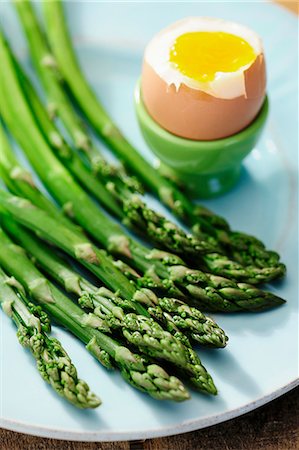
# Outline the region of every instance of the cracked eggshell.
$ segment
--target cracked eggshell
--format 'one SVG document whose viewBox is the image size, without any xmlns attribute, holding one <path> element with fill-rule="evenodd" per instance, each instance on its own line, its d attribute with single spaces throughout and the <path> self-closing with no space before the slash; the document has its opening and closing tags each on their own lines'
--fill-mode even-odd
<svg viewBox="0 0 299 450">
<path fill-rule="evenodd" d="M 182 81 L 178 87 L 173 83 L 166 82 L 163 78 L 145 58 L 143 63 L 141 85 L 142 99 L 149 114 L 161 127 L 174 134 L 181 137 L 194 140 L 213 140 L 227 137 L 237 133 L 250 124 L 258 113 L 264 101 L 266 90 L 266 71 L 264 54 L 260 53 L 249 67 L 243 72 L 244 82 L 244 94 L 231 98 L 221 98 L 212 95 L 200 89 L 189 86 Z M 222 87 L 225 92 L 225 85 L 222 79 Z"/>
</svg>

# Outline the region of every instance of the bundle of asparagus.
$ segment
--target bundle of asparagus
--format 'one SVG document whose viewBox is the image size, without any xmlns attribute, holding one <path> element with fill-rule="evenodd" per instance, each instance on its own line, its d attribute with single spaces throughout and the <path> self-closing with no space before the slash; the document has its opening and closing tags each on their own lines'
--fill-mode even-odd
<svg viewBox="0 0 299 450">
<path fill-rule="evenodd" d="M 38 370 L 43 378 L 58 394 L 77 407 L 82 408 L 97 408 L 101 403 L 100 399 L 90 391 L 89 386 L 83 381 L 78 378 L 76 369 L 67 353 L 58 340 L 48 336 L 51 329 L 49 318 L 40 306 L 36 306 L 28 300 L 22 287 L 15 278 L 8 277 L 0 267 L 0 304 L 3 310 L 13 321 L 17 327 L 17 334 L 20 344 L 24 347 L 29 348 L 36 361 Z"/>
<path fill-rule="evenodd" d="M 39 266 L 68 292 L 70 292 L 76 296 L 80 305 L 105 320 L 113 330 L 121 329 L 128 339 L 133 339 L 138 336 L 130 334 L 140 329 L 144 333 L 153 328 L 152 337 L 155 337 L 154 332 L 155 328 L 161 336 L 163 331 L 146 315 L 139 315 L 134 301 L 123 299 L 103 286 L 99 288 L 73 269 L 65 259 L 53 253 L 50 248 L 43 244 L 32 234 L 12 220 L 5 220 L 3 224 L 7 231 L 33 258 L 35 263 Z M 219 348 L 224 347 L 227 341 L 227 337 L 222 329 L 212 320 L 196 309 L 174 299 L 159 299 L 152 295 L 152 305 L 146 305 L 150 315 L 160 318 L 178 337 L 180 330 L 192 340 L 205 346 Z M 174 342 L 170 340 L 169 345 L 174 347 Z M 162 354 L 167 350 L 161 348 Z M 165 355 L 168 359 L 172 357 Z"/>
<path fill-rule="evenodd" d="M 16 7 L 27 37 L 33 62 L 43 85 L 48 102 L 47 111 L 0 30 L 0 57 L 2 64 L 0 75 L 0 96 L 7 101 L 0 103 L 0 177 L 14 196 L 0 189 L 0 221 L 6 233 L 0 228 L 0 266 L 25 287 L 26 291 L 59 322 L 86 344 L 86 348 L 106 367 L 118 366 L 123 377 L 135 387 L 158 399 L 185 400 L 189 395 L 180 380 L 166 372 L 159 364 L 180 375 L 200 391 L 216 395 L 215 384 L 192 347 L 191 342 L 210 347 L 224 347 L 228 341 L 225 333 L 214 321 L 203 314 L 200 309 L 215 311 L 257 311 L 283 304 L 284 300 L 253 285 L 283 276 L 286 270 L 277 253 L 267 250 L 259 240 L 243 233 L 233 232 L 225 220 L 201 206 L 194 206 L 170 179 L 164 177 L 151 167 L 126 140 L 100 104 L 86 82 L 79 68 L 64 21 L 62 5 L 59 1 L 43 3 L 51 50 L 40 27 L 30 1 L 16 2 Z M 94 144 L 68 96 L 70 92 L 93 127 L 124 164 L 116 167 L 107 162 Z M 29 172 L 22 167 L 14 155 L 6 136 L 5 125 L 25 153 L 48 191 L 60 206 L 61 210 L 37 189 Z M 194 231 L 186 234 L 180 227 L 148 207 L 142 197 L 145 187 L 156 196 Z M 95 204 L 82 188 L 86 189 L 101 205 L 124 224 L 156 244 L 159 248 L 148 248 L 129 234 Z M 100 288 L 77 272 L 65 257 L 65 253 L 94 274 L 101 283 Z M 76 298 L 78 305 L 74 303 L 46 279 L 34 265 Z M 57 115 L 71 138 L 66 141 L 55 121 Z M 85 232 L 97 241 L 102 248 L 98 248 L 86 237 Z M 17 246 L 7 237 L 7 232 L 22 248 Z M 65 90 L 64 82 L 68 83 L 69 91 Z"/>
<path fill-rule="evenodd" d="M 227 340 L 225 334 L 211 319 L 206 317 L 198 309 L 193 308 L 178 300 L 166 298 L 162 299 L 147 291 L 147 301 L 146 306 L 151 315 L 161 320 L 161 313 L 163 322 L 165 322 L 168 329 L 176 334 L 178 330 L 184 331 L 194 340 L 207 345 L 223 347 Z M 82 300 L 87 294 L 90 299 L 90 293 L 95 293 L 96 288 L 81 277 L 79 282 L 78 274 L 71 273 L 70 268 L 66 270 L 66 262 L 60 259 L 44 246 L 42 248 L 40 243 L 36 244 L 36 240 L 24 229 L 17 228 L 17 224 L 10 221 L 7 231 L 13 232 L 14 236 L 28 251 L 32 253 L 37 263 L 40 263 L 44 270 L 58 282 L 62 283 L 67 291 L 71 291 L 76 295 L 82 294 Z M 58 221 L 57 228 L 61 220 L 64 226 L 68 220 L 60 215 L 55 208 L 55 214 L 52 214 L 54 205 L 38 191 L 31 178 L 29 184 L 27 179 L 29 175 L 19 164 L 15 157 L 2 129 L 0 127 L 0 135 L 2 144 L 2 152 L 0 156 L 0 172 L 8 188 L 21 196 L 22 192 L 38 206 L 41 206 Z M 132 301 L 120 299 L 111 294 L 113 299 L 126 305 L 136 312 L 136 308 Z M 16 171 L 25 175 L 16 179 L 12 176 Z M 137 295 L 137 299 L 143 299 L 143 295 Z M 202 335 L 202 327 L 206 331 Z M 41 202 L 36 200 L 44 200 Z M 78 285 L 82 291 L 79 290 Z"/>
<path fill-rule="evenodd" d="M 189 396 L 181 381 L 174 376 L 170 375 L 161 367 L 137 353 L 133 353 L 129 348 L 107 335 L 107 324 L 97 316 L 85 313 L 67 297 L 46 279 L 32 264 L 21 247 L 15 245 L 0 228 L 0 243 L 1 247 L 0 264 L 8 274 L 21 283 L 34 300 L 43 306 L 55 320 L 75 335 L 86 345 L 86 349 L 107 368 L 119 367 L 122 377 L 136 388 L 158 399 L 181 401 L 186 400 Z M 210 377 L 201 365 L 202 378 L 206 377 L 206 385 L 212 389 L 213 383 Z M 77 384 L 78 396 L 83 389 L 87 390 L 86 385 Z M 51 356 L 59 356 L 58 347 L 54 347 Z M 97 403 L 91 396 L 90 404 Z"/>
<path fill-rule="evenodd" d="M 214 322 L 207 318 L 199 311 L 173 299 L 159 299 L 147 290 L 136 291 L 135 301 L 145 302 L 150 312 L 157 316 L 157 301 L 159 307 L 163 306 L 164 313 L 168 325 L 177 337 L 186 342 L 178 332 L 178 328 L 188 330 L 192 338 L 206 345 L 223 347 L 227 339 L 224 333 Z M 17 220 L 26 225 L 45 239 L 59 246 L 75 257 L 77 251 L 70 244 L 72 239 L 80 246 L 80 242 L 86 242 L 87 246 L 92 244 L 87 242 L 86 238 L 75 230 L 68 229 L 57 215 L 51 217 L 42 211 L 34 210 L 31 221 L 23 220 L 21 215 L 17 215 L 18 208 L 14 209 L 13 204 L 21 206 L 21 211 L 31 213 L 27 203 L 18 198 L 13 198 L 3 191 L 1 204 L 7 208 Z M 90 293 L 91 291 L 95 292 L 95 287 L 82 278 L 70 273 L 65 264 L 59 264 L 59 259 L 45 249 L 41 249 L 40 244 L 34 243 L 34 239 L 23 229 L 19 229 L 10 221 L 8 229 L 34 256 L 36 261 L 40 262 L 44 269 L 67 289 L 78 295 L 79 291 L 78 282 L 82 294 Z M 201 388 L 201 375 L 202 367 L 196 353 L 191 349 L 186 349 L 186 354 L 192 363 L 194 371 L 198 372 L 199 378 L 192 376 L 190 380 L 197 388 Z M 9 167 L 14 167 L 15 160 L 4 134 L 3 135 L 6 153 L 6 161 L 10 161 Z M 119 299 L 111 293 L 109 297 L 120 304 L 129 305 L 136 310 L 136 305 L 131 301 Z M 107 306 L 107 297 L 104 301 L 103 295 L 93 296 L 93 300 L 99 300 Z M 22 189 L 23 180 L 17 180 L 17 186 Z M 110 303 L 110 310 L 121 311 Z M 145 312 L 140 304 L 136 311 Z M 163 358 L 163 349 L 159 348 L 161 354 L 159 358 Z M 36 188 L 31 185 L 29 186 L 36 194 Z M 86 254 L 87 264 L 92 263 Z M 41 220 L 36 219 L 41 213 Z M 99 274 L 94 266 L 94 273 Z M 215 387 L 210 391 L 215 393 Z M 1 171 L 5 171 L 4 164 Z M 105 297 L 109 291 L 105 290 Z M 10 172 L 6 171 L 7 178 Z M 84 256 L 79 254 L 78 259 Z M 6 204 L 4 199 L 9 200 Z M 50 235 L 47 233 L 52 230 Z M 64 231 L 66 232 L 63 240 Z"/>
</svg>

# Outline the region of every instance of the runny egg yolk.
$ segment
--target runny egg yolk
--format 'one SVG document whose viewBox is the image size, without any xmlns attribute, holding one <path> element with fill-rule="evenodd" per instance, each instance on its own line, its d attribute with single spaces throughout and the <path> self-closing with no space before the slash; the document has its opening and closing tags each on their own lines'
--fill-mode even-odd
<svg viewBox="0 0 299 450">
<path fill-rule="evenodd" d="M 234 72 L 245 66 L 254 62 L 256 55 L 251 45 L 242 38 L 232 34 L 224 32 L 188 32 L 178 37 L 171 48 L 169 60 L 184 75 L 194 80 L 202 82 L 214 81 L 217 72 Z"/>
</svg>

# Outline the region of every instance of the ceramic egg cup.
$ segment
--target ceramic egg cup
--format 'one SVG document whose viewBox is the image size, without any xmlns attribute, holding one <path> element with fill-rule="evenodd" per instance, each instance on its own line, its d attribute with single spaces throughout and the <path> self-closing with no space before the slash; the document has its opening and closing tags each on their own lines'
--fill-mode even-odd
<svg viewBox="0 0 299 450">
<path fill-rule="evenodd" d="M 141 97 L 140 82 L 138 82 L 135 91 L 135 107 L 140 128 L 146 142 L 157 157 L 174 171 L 193 197 L 206 198 L 217 196 L 229 190 L 237 181 L 240 175 L 242 161 L 254 147 L 258 140 L 265 124 L 268 113 L 268 101 L 266 97 L 259 113 L 250 125 L 238 133 L 226 138 L 210 141 L 197 141 L 179 137 L 165 130 L 148 114 Z"/>
</svg>

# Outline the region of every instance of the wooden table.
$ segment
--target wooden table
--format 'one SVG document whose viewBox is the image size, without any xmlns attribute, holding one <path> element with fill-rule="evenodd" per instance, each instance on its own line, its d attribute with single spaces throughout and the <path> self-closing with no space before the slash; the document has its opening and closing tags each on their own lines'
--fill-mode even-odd
<svg viewBox="0 0 299 450">
<path fill-rule="evenodd" d="M 299 450 L 299 387 L 280 398 L 261 408 L 241 417 L 206 429 L 164 438 L 147 440 L 147 441 L 104 443 L 83 443 L 39 438 L 0 429 L 0 450 L 133 450 L 256 450 Z M 277 1 L 283 6 L 298 14 L 299 10 L 299 1 Z"/>
</svg>

